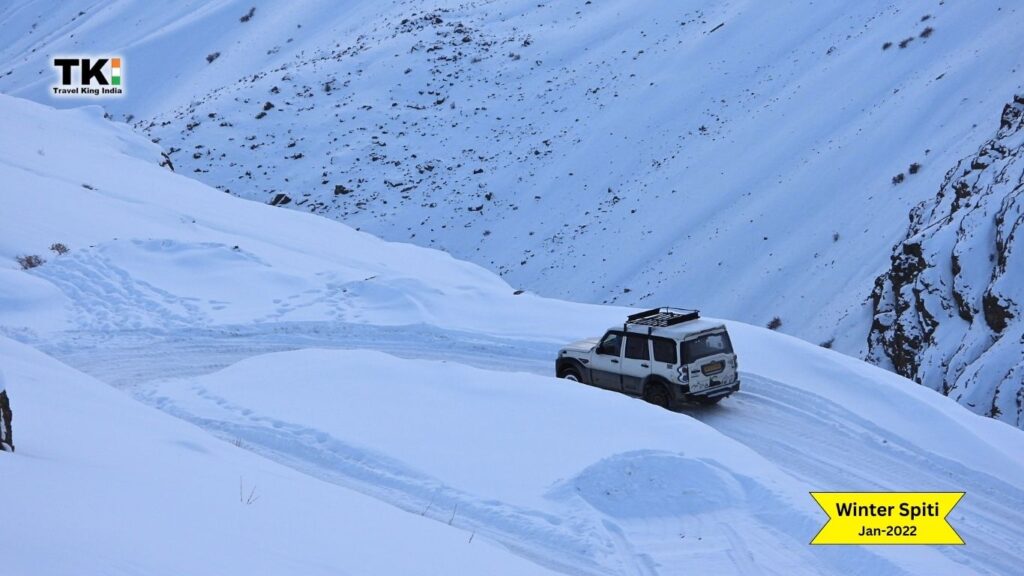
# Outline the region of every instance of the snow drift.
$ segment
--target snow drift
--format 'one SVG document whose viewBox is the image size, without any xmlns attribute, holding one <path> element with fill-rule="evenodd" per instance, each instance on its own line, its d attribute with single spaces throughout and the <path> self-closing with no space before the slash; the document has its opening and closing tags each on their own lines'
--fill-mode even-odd
<svg viewBox="0 0 1024 576">
<path fill-rule="evenodd" d="M 19 399 L 19 452 L 0 461 L 3 557 L 4 573 L 12 576 L 135 573 L 153 575 L 210 574 L 443 574 L 460 573 L 543 574 L 547 571 L 481 539 L 468 546 L 466 534 L 355 493 L 335 487 L 259 457 L 135 401 L 113 389 L 30 348 L 0 336 L 0 362 L 8 372 L 9 386 Z M 400 547 L 401 555 L 387 552 Z"/>
</svg>

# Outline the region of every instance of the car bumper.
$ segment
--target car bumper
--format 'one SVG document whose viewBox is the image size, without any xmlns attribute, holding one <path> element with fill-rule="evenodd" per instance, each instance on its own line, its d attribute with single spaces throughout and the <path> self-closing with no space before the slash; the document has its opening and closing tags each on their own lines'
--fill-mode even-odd
<svg viewBox="0 0 1024 576">
<path fill-rule="evenodd" d="M 736 392 L 740 389 L 740 380 L 737 378 L 734 382 L 709 388 L 699 392 L 682 392 L 679 399 L 682 402 L 694 401 L 700 399 L 724 398 Z"/>
</svg>

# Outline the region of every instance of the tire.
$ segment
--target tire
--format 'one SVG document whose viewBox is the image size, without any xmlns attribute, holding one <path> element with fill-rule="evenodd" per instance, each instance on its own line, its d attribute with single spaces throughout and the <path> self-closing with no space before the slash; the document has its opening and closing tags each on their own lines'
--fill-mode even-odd
<svg viewBox="0 0 1024 576">
<path fill-rule="evenodd" d="M 560 378 L 575 382 L 582 382 L 581 378 L 578 372 L 573 368 L 567 368 L 562 371 Z"/>
<path fill-rule="evenodd" d="M 669 408 L 670 399 L 668 390 L 662 383 L 652 383 L 645 387 L 644 395 L 643 399 L 648 403 L 667 409 Z"/>
</svg>

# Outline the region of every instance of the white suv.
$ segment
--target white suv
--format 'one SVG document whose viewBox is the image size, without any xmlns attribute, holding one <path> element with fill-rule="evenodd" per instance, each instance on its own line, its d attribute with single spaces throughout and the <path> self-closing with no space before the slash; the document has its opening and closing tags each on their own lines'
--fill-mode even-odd
<svg viewBox="0 0 1024 576">
<path fill-rule="evenodd" d="M 621 392 L 669 409 L 685 402 L 713 404 L 739 390 L 737 363 L 727 329 L 723 324 L 700 318 L 698 311 L 668 308 L 657 308 L 628 316 L 623 326 L 610 328 L 603 337 L 584 340 L 571 344 L 560 350 L 556 363 L 556 376 L 563 378 Z"/>
</svg>

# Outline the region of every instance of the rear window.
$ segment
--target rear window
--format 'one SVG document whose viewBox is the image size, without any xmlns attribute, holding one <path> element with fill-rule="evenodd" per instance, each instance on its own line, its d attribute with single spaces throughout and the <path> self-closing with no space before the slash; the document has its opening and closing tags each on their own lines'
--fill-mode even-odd
<svg viewBox="0 0 1024 576">
<path fill-rule="evenodd" d="M 688 363 L 693 362 L 702 358 L 723 353 L 732 353 L 733 349 L 727 332 L 720 332 L 705 335 L 695 339 L 683 342 L 681 345 L 681 351 L 684 362 Z"/>
</svg>

